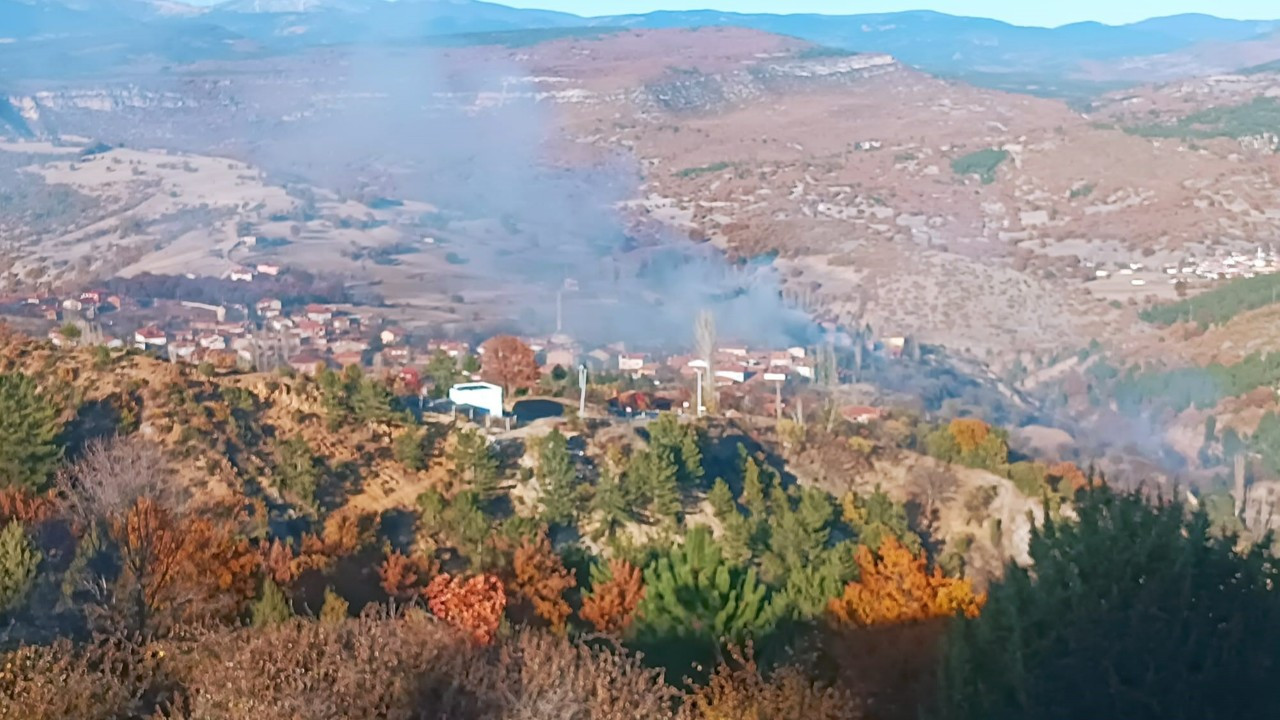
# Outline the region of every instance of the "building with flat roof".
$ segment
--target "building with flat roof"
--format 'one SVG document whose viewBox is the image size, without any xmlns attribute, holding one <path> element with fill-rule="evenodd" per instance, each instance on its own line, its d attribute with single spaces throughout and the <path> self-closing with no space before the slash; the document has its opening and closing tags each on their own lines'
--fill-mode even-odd
<svg viewBox="0 0 1280 720">
<path fill-rule="evenodd" d="M 500 417 L 504 416 L 503 389 L 497 385 L 481 382 L 472 382 L 455 385 L 449 389 L 449 400 L 457 407 L 468 407 L 480 410 L 491 416 Z"/>
</svg>

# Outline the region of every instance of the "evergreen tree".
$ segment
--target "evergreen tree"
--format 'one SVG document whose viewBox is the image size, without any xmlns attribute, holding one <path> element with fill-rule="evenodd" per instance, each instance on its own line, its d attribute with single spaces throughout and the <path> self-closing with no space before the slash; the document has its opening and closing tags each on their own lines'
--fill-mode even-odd
<svg viewBox="0 0 1280 720">
<path fill-rule="evenodd" d="M 677 658 L 690 651 L 696 657 L 724 641 L 741 643 L 751 638 L 759 638 L 772 630 L 776 619 L 766 587 L 758 581 L 754 570 L 732 566 L 726 562 L 707 528 L 699 527 L 689 531 L 682 546 L 675 547 L 649 564 L 644 571 L 645 596 L 640 604 L 634 629 L 637 642 L 646 650 L 671 659 L 673 652 Z"/>
<path fill-rule="evenodd" d="M 38 491 L 46 486 L 62 456 L 62 449 L 56 441 L 63 425 L 59 422 L 59 410 L 40 393 L 35 382 L 27 374 L 0 374 L 0 487 L 18 487 Z"/>
<path fill-rule="evenodd" d="M 388 421 L 393 415 L 393 395 L 388 387 L 378 379 L 357 375 L 350 383 L 349 392 L 351 411 L 357 421 L 365 423 L 379 423 Z"/>
<path fill-rule="evenodd" d="M 718 478 L 707 497 L 723 530 L 721 543 L 725 557 L 731 562 L 742 565 L 752 558 L 750 523 L 742 514 L 727 484 L 723 479 Z"/>
<path fill-rule="evenodd" d="M 8 523 L 0 533 L 0 613 L 11 611 L 21 606 L 33 586 L 42 556 L 31 540 L 23 526 L 15 520 Z"/>
<path fill-rule="evenodd" d="M 265 627 L 287 621 L 293 616 L 293 611 L 286 597 L 279 587 L 269 578 L 264 578 L 262 585 L 261 594 L 258 600 L 252 605 L 252 623 L 254 627 Z"/>
<path fill-rule="evenodd" d="M 703 477 L 701 443 L 696 426 L 682 423 L 673 413 L 662 413 L 648 428 L 650 447 L 668 448 L 678 469 L 678 482 L 682 487 L 691 488 L 697 486 Z"/>
<path fill-rule="evenodd" d="M 539 443 L 539 458 L 537 475 L 542 492 L 543 520 L 552 525 L 568 526 L 574 522 L 579 512 L 580 497 L 577 482 L 577 473 L 568 449 L 566 437 L 556 428 Z"/>
<path fill-rule="evenodd" d="M 446 530 L 457 546 L 470 556 L 473 562 L 477 562 L 483 551 L 484 543 L 492 529 L 489 517 L 483 512 L 481 500 L 475 491 L 464 491 L 455 496 L 444 512 L 444 522 Z"/>
<path fill-rule="evenodd" d="M 331 587 L 327 587 L 324 594 L 324 600 L 318 618 L 321 623 L 333 625 L 340 624 L 349 617 L 349 603 L 336 593 Z"/>
<path fill-rule="evenodd" d="M 278 462 L 275 469 L 279 490 L 295 502 L 308 508 L 316 508 L 317 492 L 321 474 L 319 466 L 310 446 L 302 436 L 295 436 L 281 443 L 278 455 Z"/>
<path fill-rule="evenodd" d="M 913 552 L 918 552 L 922 546 L 921 538 L 910 528 L 905 505 L 893 501 L 880 487 L 870 495 L 849 494 L 843 501 L 844 520 L 856 533 L 859 543 L 877 551 L 885 538 L 892 536 Z"/>
<path fill-rule="evenodd" d="M 766 496 L 767 488 L 759 466 L 743 446 L 739 446 L 739 452 L 742 460 L 743 486 L 740 502 L 754 520 L 762 520 L 767 517 L 768 511 Z"/>
<path fill-rule="evenodd" d="M 769 535 L 769 549 L 762 561 L 762 572 L 767 582 L 776 587 L 785 584 L 790 571 L 812 566 L 826 549 L 830 533 L 830 524 L 834 517 L 834 510 L 828 495 L 820 490 L 810 489 L 799 491 L 797 507 L 792 506 L 792 497 L 775 484 L 771 493 L 773 510 Z"/>
<path fill-rule="evenodd" d="M 854 543 L 846 541 L 829 548 L 822 549 L 807 564 L 791 568 L 786 577 L 786 583 L 776 601 L 780 611 L 798 620 L 811 621 L 821 618 L 827 611 L 827 606 L 831 599 L 840 595 L 846 584 L 855 577 L 857 569 L 854 552 Z"/>
<path fill-rule="evenodd" d="M 616 474 L 607 469 L 602 471 L 590 504 L 590 510 L 597 523 L 596 527 L 592 534 L 592 538 L 597 541 L 614 538 L 623 527 L 634 519 L 632 513 L 632 500 Z"/>
<path fill-rule="evenodd" d="M 1189 511 L 1178 502 L 1151 503 L 1141 496 L 1100 488 L 1084 494 L 1075 509 L 1078 520 L 1060 523 L 1049 517 L 1042 529 L 1035 529 L 1030 542 L 1031 570 L 1009 564 L 1003 580 L 993 585 L 980 616 L 955 623 L 947 640 L 936 717 L 946 720 L 1010 720 L 1026 718 L 1110 718 L 1204 720 L 1280 717 L 1280 693 L 1275 689 L 1280 659 L 1280 571 L 1264 546 L 1240 550 L 1235 537 L 1217 537 L 1204 510 Z"/>
<path fill-rule="evenodd" d="M 441 350 L 436 350 L 431 357 L 425 368 L 425 374 L 432 382 L 432 387 L 430 391 L 431 397 L 438 399 L 443 398 L 447 395 L 449 389 L 461 379 L 462 375 L 455 359 Z"/>
<path fill-rule="evenodd" d="M 426 466 L 426 459 L 424 447 L 424 431 L 415 428 L 411 428 L 394 439 L 392 448 L 394 458 L 408 469 L 415 472 L 423 470 Z"/>
<path fill-rule="evenodd" d="M 670 528 L 678 524 L 680 511 L 682 507 L 681 496 L 678 483 L 678 470 L 670 448 L 658 446 L 642 451 L 633 456 L 627 471 L 628 480 L 643 493 L 651 521 L 664 524 Z"/>
<path fill-rule="evenodd" d="M 349 389 L 342 375 L 329 368 L 323 368 L 316 374 L 316 380 L 321 392 L 321 401 L 324 408 L 327 424 L 331 430 L 335 430 L 348 422 L 351 415 Z"/>
<path fill-rule="evenodd" d="M 479 431 L 472 429 L 464 429 L 457 433 L 455 444 L 449 456 L 455 472 L 465 487 L 474 491 L 484 503 L 498 495 L 498 462 L 491 449 L 487 438 Z"/>
<path fill-rule="evenodd" d="M 728 517 L 734 514 L 740 514 L 736 502 L 728 485 L 722 478 L 717 478 L 708 494 L 707 499 L 717 516 L 722 522 Z"/>
</svg>

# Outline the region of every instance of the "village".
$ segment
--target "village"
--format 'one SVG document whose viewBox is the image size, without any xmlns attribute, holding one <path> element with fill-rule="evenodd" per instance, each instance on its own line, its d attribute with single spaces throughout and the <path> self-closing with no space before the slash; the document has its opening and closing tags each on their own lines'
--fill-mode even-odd
<svg viewBox="0 0 1280 720">
<path fill-rule="evenodd" d="M 94 346 L 141 351 L 172 362 L 198 365 L 210 372 L 244 371 L 283 372 L 312 376 L 324 369 L 359 368 L 388 380 L 401 395 L 422 396 L 432 409 L 448 403 L 499 418 L 516 400 L 486 382 L 482 369 L 488 336 L 438 337 L 420 330 L 409 331 L 389 318 L 385 308 L 334 303 L 288 303 L 276 297 L 264 297 L 252 303 L 215 303 L 148 297 L 130 297 L 98 289 L 63 294 L 0 298 L 0 313 L 29 327 L 46 327 L 48 340 L 57 347 Z M 747 414 L 782 416 L 784 388 L 791 397 L 798 387 L 821 381 L 819 352 L 802 345 L 759 348 L 727 338 L 719 340 L 712 352 L 693 353 L 687 348 L 639 348 L 622 341 L 590 347 L 563 331 L 546 336 L 519 336 L 515 339 L 531 350 L 547 383 L 569 386 L 583 374 L 596 384 L 611 383 L 619 389 L 607 402 L 617 416 L 641 415 L 659 409 L 695 413 L 705 406 L 699 396 L 705 383 L 712 383 L 720 407 Z M 906 338 L 890 338 L 873 346 L 887 358 L 901 358 L 908 345 Z M 862 422 L 879 414 L 872 407 L 858 406 L 854 412 Z M 828 326 L 828 335 L 835 343 L 849 338 Z M 450 369 L 443 381 L 439 367 Z"/>
</svg>

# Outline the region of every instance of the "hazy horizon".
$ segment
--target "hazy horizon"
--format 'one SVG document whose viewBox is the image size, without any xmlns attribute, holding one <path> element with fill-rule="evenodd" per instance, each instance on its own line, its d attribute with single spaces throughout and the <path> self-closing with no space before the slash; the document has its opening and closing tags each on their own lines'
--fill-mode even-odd
<svg viewBox="0 0 1280 720">
<path fill-rule="evenodd" d="M 792 0 L 783 7 L 777 0 L 594 0 L 484 0 L 514 7 L 553 10 L 589 17 L 662 11 L 715 10 L 726 12 L 787 14 L 816 13 L 834 15 L 849 15 L 927 10 L 960 16 L 989 18 L 1023 26 L 1052 27 L 1081 22 L 1099 22 L 1111 25 L 1123 25 L 1153 18 L 1185 14 L 1204 14 L 1226 19 L 1245 20 L 1271 20 L 1280 18 L 1280 8 L 1265 0 L 1228 0 L 1212 3 L 1201 0 L 1140 0 L 1124 3 L 1106 2 L 1102 0 L 1081 0 L 1071 3 L 1029 3 L 1010 0 L 934 0 L 923 2 L 916 0 Z M 225 0 L 179 0 L 195 5 L 210 6 L 219 4 Z"/>
</svg>

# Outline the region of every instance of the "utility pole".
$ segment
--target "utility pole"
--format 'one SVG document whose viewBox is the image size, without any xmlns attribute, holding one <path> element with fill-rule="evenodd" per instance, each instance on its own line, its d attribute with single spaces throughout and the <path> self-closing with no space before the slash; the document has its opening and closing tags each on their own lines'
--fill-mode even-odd
<svg viewBox="0 0 1280 720">
<path fill-rule="evenodd" d="M 556 335 L 562 334 L 563 330 L 563 303 L 562 305 L 563 290 L 557 290 L 556 295 Z"/>
<path fill-rule="evenodd" d="M 781 421 L 783 416 L 782 396 L 781 392 L 782 384 L 780 381 L 775 384 L 776 396 L 775 398 L 776 420 Z"/>
<path fill-rule="evenodd" d="M 587 388 L 588 372 L 586 365 L 582 364 L 579 369 L 580 403 L 579 401 L 579 419 L 585 415 L 585 409 Z"/>
<path fill-rule="evenodd" d="M 703 401 L 703 374 L 700 370 L 697 374 L 696 411 L 696 416 L 700 418 L 703 417 L 704 412 Z"/>
</svg>

